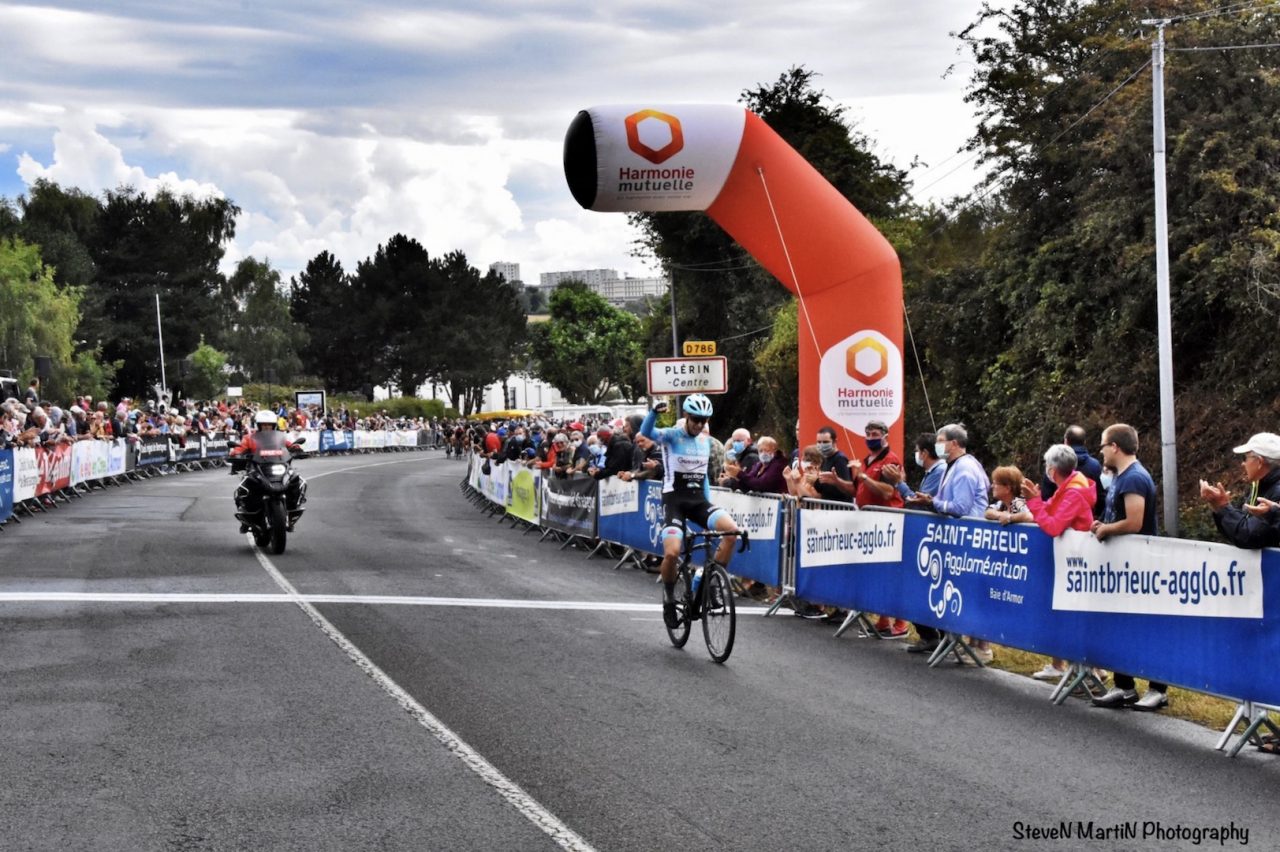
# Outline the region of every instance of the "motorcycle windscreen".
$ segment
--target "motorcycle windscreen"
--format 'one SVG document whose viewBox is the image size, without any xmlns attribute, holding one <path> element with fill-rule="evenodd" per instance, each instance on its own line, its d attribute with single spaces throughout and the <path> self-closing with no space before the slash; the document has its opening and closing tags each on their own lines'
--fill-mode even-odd
<svg viewBox="0 0 1280 852">
<path fill-rule="evenodd" d="M 287 434 L 277 430 L 262 430 L 254 434 L 254 439 L 257 445 L 257 450 L 254 455 L 254 460 L 258 462 L 286 462 L 290 460 L 290 454 L 287 448 Z"/>
</svg>

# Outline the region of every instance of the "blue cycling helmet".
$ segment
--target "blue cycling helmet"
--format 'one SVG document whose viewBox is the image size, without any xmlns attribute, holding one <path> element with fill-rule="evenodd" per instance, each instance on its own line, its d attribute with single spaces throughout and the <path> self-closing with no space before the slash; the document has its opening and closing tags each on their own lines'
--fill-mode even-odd
<svg viewBox="0 0 1280 852">
<path fill-rule="evenodd" d="M 688 396 L 682 406 L 685 413 L 694 417 L 702 418 L 706 419 L 710 418 L 713 412 L 713 407 L 710 400 L 706 395 L 698 393 Z"/>
</svg>

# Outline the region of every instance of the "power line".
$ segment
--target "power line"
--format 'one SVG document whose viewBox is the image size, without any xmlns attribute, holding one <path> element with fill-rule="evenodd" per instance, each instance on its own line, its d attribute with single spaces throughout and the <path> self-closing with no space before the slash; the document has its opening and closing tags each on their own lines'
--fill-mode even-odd
<svg viewBox="0 0 1280 852">
<path fill-rule="evenodd" d="M 1191 13 L 1166 19 L 1168 23 L 1174 23 L 1220 16 L 1235 13 L 1240 13 L 1280 6 L 1275 0 L 1251 0 L 1251 2 L 1238 3 L 1203 12 Z"/>
<path fill-rule="evenodd" d="M 1266 43 L 1238 45 L 1203 46 L 1176 48 L 1166 48 L 1166 52 L 1197 52 L 1221 50 L 1231 50 L 1254 49 L 1276 48 L 1280 47 L 1280 42 Z"/>
</svg>

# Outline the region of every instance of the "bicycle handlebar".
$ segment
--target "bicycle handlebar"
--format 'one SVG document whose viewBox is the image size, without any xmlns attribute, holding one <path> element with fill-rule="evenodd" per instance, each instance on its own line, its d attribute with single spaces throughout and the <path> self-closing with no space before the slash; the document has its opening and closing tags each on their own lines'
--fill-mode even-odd
<svg viewBox="0 0 1280 852">
<path fill-rule="evenodd" d="M 749 533 L 745 530 L 739 530 L 731 532 L 727 532 L 716 530 L 701 530 L 703 531 L 686 532 L 686 540 L 698 538 L 711 539 L 717 539 L 729 536 L 737 536 L 739 539 L 737 550 L 738 554 L 746 551 L 749 547 Z"/>
</svg>

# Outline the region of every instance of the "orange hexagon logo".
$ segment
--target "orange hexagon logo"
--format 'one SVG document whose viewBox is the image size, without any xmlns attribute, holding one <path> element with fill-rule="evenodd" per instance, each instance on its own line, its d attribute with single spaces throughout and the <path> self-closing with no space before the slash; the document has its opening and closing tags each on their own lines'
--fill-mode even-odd
<svg viewBox="0 0 1280 852">
<path fill-rule="evenodd" d="M 629 149 L 654 164 L 660 164 L 682 150 L 684 143 L 681 124 L 676 117 L 655 110 L 647 109 L 632 114 L 624 119 Z M 668 143 L 658 148 L 654 148 L 644 143 L 640 137 L 639 125 L 646 120 L 660 122 L 668 126 L 671 138 Z"/>
<path fill-rule="evenodd" d="M 846 369 L 849 375 L 863 385 L 874 385 L 888 374 L 888 353 L 885 347 L 875 339 L 869 337 L 853 343 L 846 352 Z"/>
</svg>

